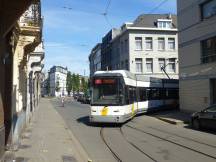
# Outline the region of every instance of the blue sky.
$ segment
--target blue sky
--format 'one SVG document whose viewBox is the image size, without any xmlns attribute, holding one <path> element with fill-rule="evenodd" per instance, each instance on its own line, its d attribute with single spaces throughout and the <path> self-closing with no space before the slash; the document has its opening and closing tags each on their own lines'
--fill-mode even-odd
<svg viewBox="0 0 216 162">
<path fill-rule="evenodd" d="M 84 74 L 84 69 L 88 75 L 89 71 L 89 67 L 88 56 L 92 48 L 99 42 L 101 42 L 101 38 L 113 27 L 119 28 L 124 22 L 132 22 L 141 14 L 149 13 L 152 9 L 164 0 L 112 0 L 108 12 L 108 16 L 111 26 L 107 23 L 105 19 L 100 13 L 104 12 L 108 2 L 108 0 L 42 0 L 42 13 L 44 17 L 44 25 L 43 34 L 45 45 L 46 58 L 45 59 L 45 69 L 47 70 L 54 65 L 67 66 L 70 71 L 77 73 Z M 157 9 L 154 13 L 176 13 L 176 0 L 167 0 L 167 2 Z M 66 9 L 62 7 L 68 7 L 73 9 L 71 10 Z"/>
</svg>

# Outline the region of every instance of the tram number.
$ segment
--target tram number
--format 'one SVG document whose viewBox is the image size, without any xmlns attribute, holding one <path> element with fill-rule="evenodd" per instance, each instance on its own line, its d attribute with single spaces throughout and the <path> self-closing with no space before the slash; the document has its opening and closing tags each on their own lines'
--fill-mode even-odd
<svg viewBox="0 0 216 162">
<path fill-rule="evenodd" d="M 108 113 L 108 107 L 104 107 L 101 112 L 102 117 L 103 116 L 106 116 Z"/>
</svg>

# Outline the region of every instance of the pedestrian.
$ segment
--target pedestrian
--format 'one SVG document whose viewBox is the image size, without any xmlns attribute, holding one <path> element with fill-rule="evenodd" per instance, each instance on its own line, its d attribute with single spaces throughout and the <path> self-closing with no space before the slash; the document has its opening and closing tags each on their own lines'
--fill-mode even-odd
<svg viewBox="0 0 216 162">
<path fill-rule="evenodd" d="M 63 96 L 61 97 L 62 107 L 64 107 L 64 105 L 65 97 Z"/>
</svg>

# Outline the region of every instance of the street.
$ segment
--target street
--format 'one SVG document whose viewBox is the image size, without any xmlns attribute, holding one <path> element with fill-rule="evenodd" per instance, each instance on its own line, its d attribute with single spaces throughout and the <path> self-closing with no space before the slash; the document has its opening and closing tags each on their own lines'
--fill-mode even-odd
<svg viewBox="0 0 216 162">
<path fill-rule="evenodd" d="M 215 134 L 206 132 L 193 130 L 186 125 L 174 125 L 166 123 L 148 115 L 149 116 L 143 115 L 139 116 L 121 126 L 111 125 L 102 125 L 90 124 L 88 120 L 89 110 L 90 112 L 90 106 L 86 104 L 82 104 L 78 102 L 67 99 L 63 108 L 61 105 L 61 99 L 52 99 L 51 102 L 54 107 L 62 117 L 75 136 L 88 154 L 90 159 L 94 162 L 112 162 L 116 161 L 131 162 L 139 162 L 143 161 L 148 162 L 161 162 L 165 161 L 176 162 L 188 161 L 189 162 L 193 161 L 200 162 L 212 162 L 216 160 L 216 145 Z"/>
</svg>

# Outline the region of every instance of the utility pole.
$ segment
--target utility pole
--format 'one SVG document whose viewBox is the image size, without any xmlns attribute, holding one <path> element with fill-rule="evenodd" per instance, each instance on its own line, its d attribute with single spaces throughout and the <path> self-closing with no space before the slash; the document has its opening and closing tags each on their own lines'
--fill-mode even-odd
<svg viewBox="0 0 216 162">
<path fill-rule="evenodd" d="M 165 69 L 168 64 L 166 65 L 161 67 L 161 69 L 165 74 L 168 78 L 169 79 L 171 79 Z"/>
</svg>

